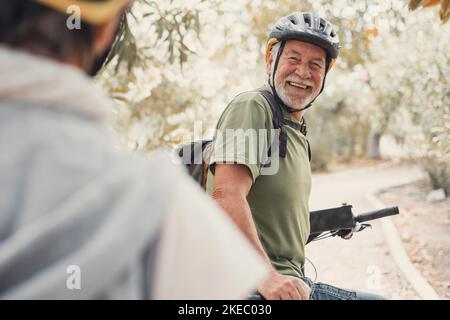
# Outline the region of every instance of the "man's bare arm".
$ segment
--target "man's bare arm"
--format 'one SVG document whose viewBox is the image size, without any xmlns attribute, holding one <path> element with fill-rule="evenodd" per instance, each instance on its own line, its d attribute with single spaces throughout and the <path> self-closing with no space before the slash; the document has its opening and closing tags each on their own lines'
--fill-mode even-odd
<svg viewBox="0 0 450 320">
<path fill-rule="evenodd" d="M 308 286 L 298 278 L 280 275 L 274 268 L 259 239 L 256 228 L 247 199 L 247 196 L 252 186 L 253 182 L 249 169 L 245 165 L 227 164 L 217 164 L 215 170 L 215 176 L 212 196 L 236 224 L 261 255 L 272 270 L 271 275 L 266 281 L 262 283 L 258 290 L 266 299 L 308 299 L 310 290 Z"/>
<path fill-rule="evenodd" d="M 271 266 L 270 260 L 267 255 L 258 237 L 256 227 L 254 223 L 249 205 L 246 199 L 252 185 L 253 181 L 248 168 L 242 165 L 236 165 L 218 164 L 216 166 L 214 183 L 212 196 L 238 226 L 245 235 L 265 260 L 267 264 Z"/>
</svg>

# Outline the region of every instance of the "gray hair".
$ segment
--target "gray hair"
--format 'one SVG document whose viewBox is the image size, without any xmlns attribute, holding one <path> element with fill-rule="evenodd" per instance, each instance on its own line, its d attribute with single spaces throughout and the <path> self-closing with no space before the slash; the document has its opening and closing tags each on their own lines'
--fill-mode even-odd
<svg viewBox="0 0 450 320">
<path fill-rule="evenodd" d="M 272 46 L 271 51 L 272 60 L 273 62 L 271 67 L 271 71 L 269 75 L 267 80 L 269 85 L 271 84 L 272 80 L 272 76 L 274 71 L 275 65 L 275 60 L 277 56 L 280 49 L 281 43 L 282 42 L 279 42 Z"/>
</svg>

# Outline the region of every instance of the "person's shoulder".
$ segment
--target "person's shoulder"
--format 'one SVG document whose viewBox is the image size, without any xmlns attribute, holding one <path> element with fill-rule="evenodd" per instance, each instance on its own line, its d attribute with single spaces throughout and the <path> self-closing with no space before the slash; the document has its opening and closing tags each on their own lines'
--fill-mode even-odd
<svg viewBox="0 0 450 320">
<path fill-rule="evenodd" d="M 271 116 L 271 109 L 269 104 L 263 96 L 260 91 L 260 89 L 255 89 L 257 90 L 246 91 L 239 94 L 233 98 L 225 110 L 223 115 L 226 116 L 231 114 L 244 117 L 249 114 L 261 118 L 269 119 Z"/>
<path fill-rule="evenodd" d="M 125 154 L 121 160 L 124 164 L 126 166 L 137 173 L 134 178 L 139 180 L 145 176 L 144 180 L 147 180 L 147 183 L 157 185 L 161 188 L 175 186 L 183 181 L 187 181 L 188 177 L 185 171 L 179 163 L 179 159 L 173 155 L 174 153 L 164 149 L 157 149 L 159 150 L 152 151 L 146 154 Z"/>
<path fill-rule="evenodd" d="M 243 92 L 237 95 L 228 105 L 222 114 L 218 121 L 217 128 L 221 129 L 226 128 L 252 128 L 259 127 L 264 128 L 271 125 L 271 118 L 272 118 L 270 106 L 258 89 L 255 90 Z"/>
<path fill-rule="evenodd" d="M 256 89 L 254 90 L 246 91 L 239 94 L 232 100 L 231 104 L 234 104 L 245 105 L 251 108 L 259 108 L 263 110 L 267 110 L 267 107 L 270 107 L 267 101 L 263 96 L 260 91 L 260 89 Z"/>
</svg>

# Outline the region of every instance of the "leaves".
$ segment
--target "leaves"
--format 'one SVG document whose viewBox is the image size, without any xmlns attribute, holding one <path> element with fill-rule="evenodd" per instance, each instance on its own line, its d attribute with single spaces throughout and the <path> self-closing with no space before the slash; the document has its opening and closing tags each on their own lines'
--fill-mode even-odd
<svg viewBox="0 0 450 320">
<path fill-rule="evenodd" d="M 410 0 L 408 6 L 410 10 L 416 10 L 421 4 L 423 0 Z"/>
<path fill-rule="evenodd" d="M 409 2 L 408 6 L 410 10 L 415 10 L 420 7 L 428 8 L 433 6 L 440 5 L 440 11 L 439 11 L 441 22 L 446 23 L 450 17 L 450 0 L 409 0 Z"/>
<path fill-rule="evenodd" d="M 136 38 L 137 31 L 135 30 L 140 28 L 143 21 L 147 21 L 150 26 L 154 30 L 148 30 L 148 35 L 154 35 L 154 40 L 150 42 L 145 40 L 145 47 L 167 47 L 167 52 L 165 56 L 170 64 L 179 63 L 180 67 L 187 62 L 189 57 L 196 52 L 189 47 L 186 39 L 190 36 L 198 37 L 201 30 L 200 13 L 201 9 L 192 8 L 187 10 L 176 6 L 168 6 L 167 2 L 163 2 L 154 0 L 137 0 L 132 8 L 128 10 L 127 14 L 121 22 L 119 32 L 106 62 L 114 64 L 115 72 L 118 72 L 123 63 L 129 72 L 134 68 L 141 68 L 153 61 L 154 57 L 144 54 L 143 45 L 140 44 Z M 213 1 L 210 5 L 214 5 Z M 205 2 L 201 0 L 200 3 Z"/>
<path fill-rule="evenodd" d="M 132 148 L 147 150 L 166 144 L 172 139 L 171 134 L 181 128 L 182 122 L 173 121 L 173 117 L 180 117 L 191 112 L 197 113 L 198 106 L 206 104 L 205 94 L 196 89 L 202 84 L 184 81 L 182 72 L 190 70 L 192 66 L 188 65 L 190 59 L 196 56 L 195 48 L 200 42 L 200 35 L 207 24 L 204 13 L 215 9 L 216 1 L 195 0 L 189 3 L 178 1 L 137 0 L 120 25 L 120 31 L 108 58 L 108 64 L 98 79 L 117 102 L 115 126 L 124 142 Z M 184 127 L 191 127 L 190 121 Z M 208 116 L 208 112 L 203 112 L 204 117 Z"/>
</svg>

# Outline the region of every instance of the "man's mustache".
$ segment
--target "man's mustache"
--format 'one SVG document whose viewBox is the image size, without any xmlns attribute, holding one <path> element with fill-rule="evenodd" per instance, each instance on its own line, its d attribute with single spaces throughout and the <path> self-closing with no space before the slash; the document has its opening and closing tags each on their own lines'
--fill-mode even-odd
<svg viewBox="0 0 450 320">
<path fill-rule="evenodd" d="M 290 76 L 285 79 L 286 82 L 293 82 L 297 83 L 301 85 L 312 87 L 314 85 L 313 81 L 309 80 L 302 80 L 301 78 L 293 76 Z"/>
</svg>

